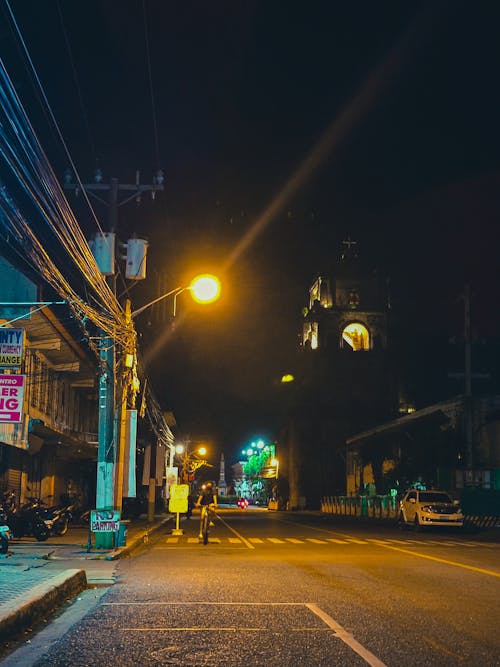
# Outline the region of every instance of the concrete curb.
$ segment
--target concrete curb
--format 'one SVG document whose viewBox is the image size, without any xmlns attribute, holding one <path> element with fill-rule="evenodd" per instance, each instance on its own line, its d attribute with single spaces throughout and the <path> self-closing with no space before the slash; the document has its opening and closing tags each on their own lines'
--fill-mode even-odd
<svg viewBox="0 0 500 667">
<path fill-rule="evenodd" d="M 11 639 L 29 627 L 48 614 L 52 613 L 55 606 L 76 595 L 87 588 L 87 581 L 85 571 L 80 569 L 68 569 L 42 582 L 23 595 L 15 596 L 11 602 L 6 602 L 0 606 L 0 641 Z M 14 603 L 17 608 L 12 608 Z"/>
<path fill-rule="evenodd" d="M 146 528 L 138 534 L 134 536 L 134 538 L 130 540 L 130 543 L 123 547 L 120 547 L 108 553 L 105 557 L 106 560 L 116 560 L 128 554 L 142 543 L 147 543 L 149 536 L 157 531 L 165 525 L 173 517 L 169 516 L 159 522 L 151 525 L 152 526 Z"/>
</svg>

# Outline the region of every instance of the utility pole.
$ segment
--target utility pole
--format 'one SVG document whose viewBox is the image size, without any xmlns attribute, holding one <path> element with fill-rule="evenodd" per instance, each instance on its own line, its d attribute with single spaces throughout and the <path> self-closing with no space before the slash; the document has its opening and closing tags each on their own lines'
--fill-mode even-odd
<svg viewBox="0 0 500 667">
<path fill-rule="evenodd" d="M 472 470 L 473 464 L 473 432 L 472 377 L 471 348 L 471 296 L 470 285 L 466 284 L 464 294 L 464 345 L 465 349 L 464 368 L 465 410 L 465 425 L 466 447 L 467 467 Z"/>
<path fill-rule="evenodd" d="M 114 439 L 114 423 L 116 411 L 115 342 L 113 338 L 101 331 L 99 344 L 101 364 L 101 373 L 99 383 L 98 448 L 96 491 L 96 509 L 111 509 L 115 506 L 120 510 L 122 502 L 121 493 L 123 487 L 123 474 L 122 447 L 117 448 Z M 108 221 L 109 231 L 114 233 L 118 225 L 118 207 L 134 199 L 139 204 L 143 192 L 150 192 L 153 200 L 157 191 L 163 191 L 164 176 L 160 169 L 154 177 L 152 185 L 144 185 L 140 183 L 139 173 L 137 170 L 135 184 L 120 184 L 117 178 L 111 178 L 109 183 L 102 183 L 102 170 L 96 169 L 94 183 L 73 183 L 71 171 L 66 171 L 64 178 L 64 189 L 73 191 L 77 197 L 82 189 L 101 203 L 108 207 Z M 96 533 L 96 548 L 110 548 L 113 544 L 113 533 Z M 120 414 L 120 440 L 122 428 L 121 420 L 126 418 L 127 389 L 125 376 Z M 113 275 L 107 277 L 116 296 L 116 281 L 113 268 Z M 131 193 L 120 202 L 119 192 Z M 108 193 L 107 201 L 96 193 Z M 125 416 L 123 416 L 123 401 L 125 401 Z M 118 471 L 115 470 L 115 459 L 117 464 Z"/>
</svg>

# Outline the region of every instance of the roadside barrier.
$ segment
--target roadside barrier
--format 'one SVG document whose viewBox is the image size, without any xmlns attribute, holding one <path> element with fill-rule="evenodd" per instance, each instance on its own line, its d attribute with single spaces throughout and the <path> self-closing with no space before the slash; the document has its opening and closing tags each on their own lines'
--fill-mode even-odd
<svg viewBox="0 0 500 667">
<path fill-rule="evenodd" d="M 323 513 L 343 516 L 362 517 L 377 519 L 397 519 L 398 504 L 393 496 L 324 496 L 321 501 L 321 512 Z M 496 526 L 500 526 L 500 517 L 493 515 L 483 516 L 466 514 L 464 517 L 464 526 L 470 528 L 492 528 Z"/>
<path fill-rule="evenodd" d="M 391 496 L 386 495 L 382 496 L 327 496 L 322 498 L 321 505 L 321 511 L 324 513 L 347 516 L 352 516 L 365 517 L 377 519 L 387 519 L 396 518 L 396 499 Z"/>
</svg>

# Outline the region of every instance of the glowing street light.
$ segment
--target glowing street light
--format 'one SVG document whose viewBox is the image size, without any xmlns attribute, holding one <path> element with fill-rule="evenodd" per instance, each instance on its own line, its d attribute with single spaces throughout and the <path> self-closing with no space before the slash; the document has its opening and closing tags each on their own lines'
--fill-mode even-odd
<svg viewBox="0 0 500 667">
<path fill-rule="evenodd" d="M 124 367 L 128 374 L 132 374 L 132 381 L 124 375 L 121 397 L 119 432 L 116 462 L 117 472 L 114 485 L 115 507 L 121 510 L 122 506 L 126 428 L 127 424 L 126 420 L 129 389 L 132 389 L 134 399 L 140 387 L 136 381 L 135 356 L 135 350 L 127 350 L 124 360 Z M 176 298 L 182 291 L 189 290 L 193 299 L 199 303 L 207 304 L 213 302 L 219 298 L 221 290 L 219 278 L 210 274 L 203 274 L 195 277 L 188 286 L 175 288 L 151 301 L 132 312 L 130 299 L 126 299 L 125 308 L 125 323 L 134 331 L 133 319 L 149 307 L 170 296 L 174 297 L 173 310 L 174 317 L 176 310 Z M 169 466 L 173 467 L 174 447 L 170 445 L 170 456 Z M 97 501 L 97 507 L 105 507 L 106 503 L 98 496 Z"/>
<path fill-rule="evenodd" d="M 179 294 L 185 291 L 189 291 L 194 301 L 203 304 L 208 304 L 214 302 L 220 297 L 221 291 L 221 284 L 219 279 L 215 276 L 211 274 L 201 274 L 192 279 L 189 285 L 178 287 L 160 296 L 148 303 L 132 312 L 130 316 L 134 317 L 153 305 L 166 298 L 173 295 L 174 298 L 173 311 L 174 318 L 176 314 L 176 299 Z"/>
<path fill-rule="evenodd" d="M 207 304 L 215 301 L 220 297 L 221 289 L 221 285 L 219 280 L 216 276 L 209 274 L 204 274 L 196 277 L 192 280 L 188 288 L 194 301 Z"/>
</svg>

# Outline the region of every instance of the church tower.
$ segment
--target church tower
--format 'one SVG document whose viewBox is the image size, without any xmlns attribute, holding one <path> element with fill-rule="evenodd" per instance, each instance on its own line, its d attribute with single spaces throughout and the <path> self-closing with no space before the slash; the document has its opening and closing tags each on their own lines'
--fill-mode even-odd
<svg viewBox="0 0 500 667">
<path fill-rule="evenodd" d="M 355 352 L 381 351 L 387 348 L 387 338 L 389 299 L 387 287 L 381 280 L 377 272 L 367 270 L 360 261 L 357 251 L 357 242 L 349 239 L 343 242 L 343 251 L 332 275 L 317 276 L 309 290 L 309 304 L 304 310 L 304 320 L 302 340 L 303 346 L 311 350 L 316 350 L 320 347 Z"/>
<path fill-rule="evenodd" d="M 300 498 L 304 498 L 308 507 L 318 507 L 321 496 L 335 493 L 345 493 L 347 467 L 345 441 L 350 435 L 371 427 L 393 416 L 397 403 L 389 337 L 389 321 L 390 305 L 387 281 L 375 270 L 370 269 L 359 258 L 357 242 L 347 238 L 343 243 L 340 256 L 330 273 L 318 274 L 309 288 L 309 301 L 304 309 L 301 339 L 300 369 L 296 392 L 288 449 L 290 458 L 290 507 L 296 506 Z"/>
</svg>

